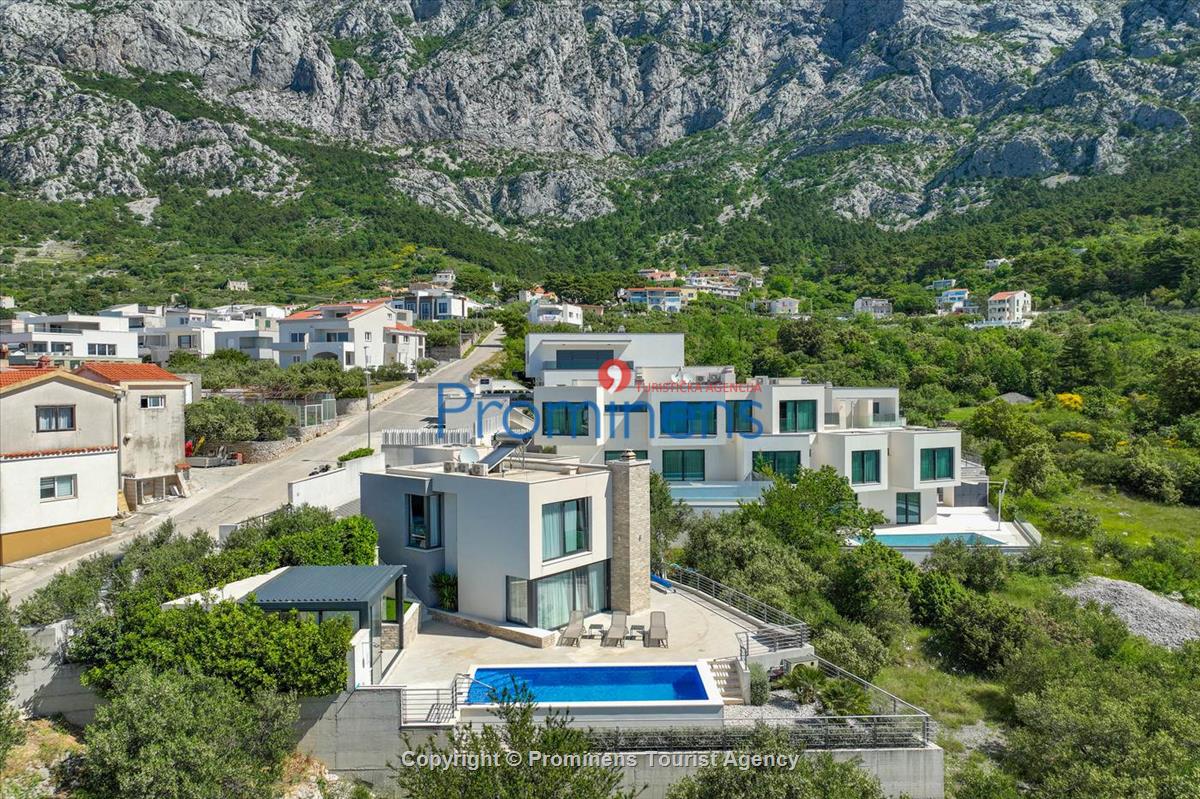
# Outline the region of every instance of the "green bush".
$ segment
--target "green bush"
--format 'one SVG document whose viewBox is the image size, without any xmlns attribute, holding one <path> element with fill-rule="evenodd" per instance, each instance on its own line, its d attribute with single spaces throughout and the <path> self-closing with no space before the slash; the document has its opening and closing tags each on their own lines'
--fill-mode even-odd
<svg viewBox="0 0 1200 799">
<path fill-rule="evenodd" d="M 1025 611 L 1006 601 L 993 596 L 967 592 L 958 602 L 951 613 L 935 630 L 934 640 L 936 647 L 946 659 L 958 667 L 980 674 L 997 672 L 1003 668 L 1006 659 L 1017 652 L 1030 633 L 1030 627 Z"/>
<path fill-rule="evenodd" d="M 948 574 L 938 571 L 926 571 L 921 574 L 918 580 L 917 589 L 911 597 L 912 614 L 915 620 L 922 624 L 933 626 L 937 626 L 950 619 L 954 609 L 966 594 L 966 590 L 958 580 Z"/>
<path fill-rule="evenodd" d="M 1096 514 L 1084 508 L 1069 506 L 1062 506 L 1052 509 L 1046 516 L 1046 530 L 1055 536 L 1082 539 L 1090 538 L 1100 531 L 1100 519 Z"/>
<path fill-rule="evenodd" d="M 34 647 L 18 625 L 11 611 L 8 594 L 0 594 L 0 773 L 2 773 L 7 755 L 12 748 L 22 742 L 24 737 L 17 710 L 10 703 L 13 695 L 12 687 L 17 675 L 25 671 L 26 664 L 34 653 Z"/>
<path fill-rule="evenodd" d="M 922 565 L 925 570 L 944 574 L 958 581 L 968 588 L 982 592 L 1001 589 L 1008 579 L 1009 567 L 1008 561 L 997 547 L 978 544 L 969 546 L 961 540 L 946 539 L 935 544 L 930 555 Z"/>
<path fill-rule="evenodd" d="M 97 554 L 80 561 L 73 569 L 58 571 L 51 580 L 24 600 L 17 610 L 18 621 L 23 625 L 44 625 L 98 608 L 100 604 L 101 594 L 113 568 L 115 559 L 113 555 Z"/>
<path fill-rule="evenodd" d="M 825 675 L 818 666 L 801 664 L 794 667 L 785 677 L 783 681 L 783 687 L 792 691 L 798 704 L 803 705 L 817 701 L 819 694 L 827 679 Z"/>
<path fill-rule="evenodd" d="M 345 463 L 349 461 L 369 456 L 374 454 L 374 449 L 369 447 L 361 447 L 348 451 L 337 458 L 338 463 Z"/>
<path fill-rule="evenodd" d="M 188 405 L 185 410 L 185 434 L 189 440 L 198 441 L 203 438 L 208 445 L 254 440 L 258 434 L 254 419 L 248 407 L 227 397 L 216 396 L 199 400 Z"/>
<path fill-rule="evenodd" d="M 749 684 L 750 704 L 754 706 L 761 706 L 766 705 L 770 698 L 770 685 L 768 673 L 763 665 L 758 663 L 751 663 L 749 670 Z"/>
<path fill-rule="evenodd" d="M 818 655 L 828 661 L 863 679 L 872 680 L 890 660 L 887 648 L 866 626 L 859 624 L 851 624 L 842 629 L 828 629 L 821 632 L 815 642 L 815 648 Z"/>
<path fill-rule="evenodd" d="M 250 411 L 256 430 L 256 440 L 265 441 L 283 440 L 286 436 L 288 428 L 296 424 L 295 418 L 286 408 L 277 403 L 260 403 L 249 406 Z"/>
<path fill-rule="evenodd" d="M 1080 549 L 1073 546 L 1043 542 L 1029 547 L 1022 555 L 1018 561 L 1020 569 L 1026 573 L 1037 576 L 1055 576 L 1076 579 L 1082 576 L 1087 563 L 1087 555 Z"/>
<path fill-rule="evenodd" d="M 871 711 L 869 698 L 865 690 L 857 683 L 845 678 L 834 678 L 826 681 L 821 684 L 817 695 L 821 705 L 823 715 L 838 716 L 856 716 L 869 715 Z"/>
<path fill-rule="evenodd" d="M 439 605 L 443 609 L 453 612 L 457 611 L 458 581 L 456 575 L 443 572 L 432 574 L 430 579 L 431 587 L 437 596 Z"/>
<path fill-rule="evenodd" d="M 916 568 L 897 551 L 874 540 L 869 541 L 842 553 L 830 585 L 830 595 L 836 609 L 848 619 L 865 624 L 886 643 L 896 636 L 910 621 L 909 602 L 908 596 L 915 590 L 917 575 Z"/>
<path fill-rule="evenodd" d="M 160 672 L 143 665 L 122 676 L 114 686 L 111 701 L 100 706 L 84 737 L 86 743 L 81 780 L 89 796 L 129 799 L 216 799 L 254 799 L 274 794 L 284 758 L 294 745 L 298 706 L 294 698 L 262 691 L 245 698 L 224 681 L 210 676 Z"/>
</svg>

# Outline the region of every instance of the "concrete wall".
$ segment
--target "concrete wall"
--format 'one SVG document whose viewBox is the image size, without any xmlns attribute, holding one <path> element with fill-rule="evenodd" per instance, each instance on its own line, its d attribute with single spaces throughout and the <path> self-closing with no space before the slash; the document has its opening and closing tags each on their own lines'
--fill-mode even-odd
<svg viewBox="0 0 1200 799">
<path fill-rule="evenodd" d="M 31 661 L 27 670 L 17 676 L 14 685 L 14 704 L 33 716 L 47 716 L 60 715 L 73 724 L 84 725 L 91 722 L 100 700 L 92 690 L 81 685 L 79 680 L 83 670 L 82 666 L 62 663 L 61 652 L 68 633 L 68 622 L 59 622 L 42 628 L 27 628 L 26 632 L 37 647 L 38 653 Z"/>
<path fill-rule="evenodd" d="M 359 499 L 361 475 L 365 472 L 382 471 L 384 467 L 384 456 L 382 452 L 377 452 L 372 455 L 347 461 L 342 467 L 325 473 L 288 482 L 289 503 L 295 506 L 305 504 L 333 510 L 355 500 Z"/>
<path fill-rule="evenodd" d="M 0 453 L 28 452 L 117 445 L 116 422 L 116 399 L 114 394 L 67 377 L 56 377 L 27 386 L 7 390 L 0 402 L 0 416 L 3 420 L 0 430 Z M 75 406 L 75 430 L 64 431 L 38 432 L 36 410 L 37 406 L 69 406 Z M 115 492 L 116 476 L 114 472 L 112 483 Z"/>
<path fill-rule="evenodd" d="M 184 458 L 185 416 L 185 383 L 165 383 L 155 386 L 143 385 L 129 386 L 122 401 L 122 473 L 140 479 L 175 474 L 175 465 Z M 161 408 L 141 408 L 142 397 L 161 396 L 165 398 L 165 406 Z"/>
</svg>

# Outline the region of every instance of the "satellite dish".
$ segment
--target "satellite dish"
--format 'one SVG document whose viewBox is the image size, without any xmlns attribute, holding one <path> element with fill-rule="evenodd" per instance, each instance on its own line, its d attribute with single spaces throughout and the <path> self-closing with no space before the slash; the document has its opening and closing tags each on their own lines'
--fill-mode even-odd
<svg viewBox="0 0 1200 799">
<path fill-rule="evenodd" d="M 459 451 L 459 463 L 472 464 L 478 462 L 480 459 L 480 453 L 474 447 L 466 447 Z"/>
</svg>

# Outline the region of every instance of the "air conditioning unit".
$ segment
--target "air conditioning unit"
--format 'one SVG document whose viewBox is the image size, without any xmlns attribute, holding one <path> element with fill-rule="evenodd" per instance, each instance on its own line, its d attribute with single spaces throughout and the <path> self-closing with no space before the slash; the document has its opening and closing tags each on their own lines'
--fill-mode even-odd
<svg viewBox="0 0 1200 799">
<path fill-rule="evenodd" d="M 452 461 L 444 461 L 443 466 L 444 472 L 448 473 L 452 473 L 456 471 L 457 464 Z"/>
<path fill-rule="evenodd" d="M 487 464 L 480 462 L 469 464 L 471 474 L 475 476 L 486 476 L 489 472 L 489 468 Z"/>
</svg>

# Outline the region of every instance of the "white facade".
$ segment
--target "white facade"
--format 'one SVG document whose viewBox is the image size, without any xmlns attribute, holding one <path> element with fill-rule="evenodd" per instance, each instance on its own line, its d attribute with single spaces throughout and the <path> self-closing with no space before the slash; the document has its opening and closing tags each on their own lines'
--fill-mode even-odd
<svg viewBox="0 0 1200 799">
<path fill-rule="evenodd" d="M 736 382 L 732 367 L 684 366 L 682 335 L 547 335 L 527 337 L 527 374 L 537 380 L 534 396 L 537 426 L 533 443 L 554 447 L 556 452 L 594 465 L 616 458 L 628 448 L 675 484 L 678 497 L 700 507 L 717 507 L 712 498 L 723 495 L 731 507 L 740 499 L 755 497 L 765 464 L 778 472 L 829 465 L 848 479 L 864 505 L 882 511 L 890 523 L 927 523 L 936 517 L 940 492 L 958 486 L 961 448 L 959 431 L 908 427 L 900 412 L 898 388 L 850 388 L 807 383 L 800 379 L 757 377 L 746 383 Z M 597 376 L 598 363 L 611 357 L 632 363 L 632 384 L 620 391 L 605 391 Z"/>
<path fill-rule="evenodd" d="M 126 318 L 131 329 L 138 333 L 138 356 L 159 364 L 164 364 L 175 350 L 183 350 L 204 357 L 210 356 L 219 349 L 239 349 L 256 359 L 274 359 L 272 344 L 276 335 L 276 323 L 287 314 L 278 306 L 254 304 L 233 304 L 210 309 L 126 304 L 113 306 L 102 311 L 100 315 Z"/>
<path fill-rule="evenodd" d="M 528 319 L 531 324 L 563 324 L 582 327 L 583 323 L 583 309 L 579 306 L 564 302 L 548 300 L 543 297 L 532 299 L 529 306 Z"/>
<path fill-rule="evenodd" d="M 998 322 L 1012 324 L 1021 322 L 1029 318 L 1032 312 L 1032 297 L 1026 290 L 1000 292 L 991 296 L 988 301 L 987 313 L 989 322 Z"/>
<path fill-rule="evenodd" d="M 389 347 L 389 330 L 397 326 L 397 312 L 392 308 L 388 298 L 323 305 L 295 313 L 279 321 L 278 341 L 274 345 L 279 364 L 284 367 L 303 362 L 322 359 L 334 360 L 344 369 L 359 367 L 369 368 L 397 362 L 398 352 Z"/>
<path fill-rule="evenodd" d="M 74 367 L 86 359 L 138 360 L 138 333 L 130 330 L 128 320 L 121 317 L 67 313 L 54 315 L 30 316 L 10 320 L 10 332 L 0 333 L 0 342 L 7 343 L 14 361 L 36 362 L 44 354 L 54 363 Z"/>
<path fill-rule="evenodd" d="M 456 460 L 390 468 L 384 473 L 364 474 L 361 479 L 361 509 L 379 528 L 380 560 L 406 566 L 409 588 L 428 604 L 436 606 L 439 599 L 429 583 L 433 574 L 444 572 L 458 575 L 458 612 L 497 623 L 548 629 L 563 626 L 574 608 L 589 614 L 619 606 L 624 601 L 617 583 L 622 578 L 646 586 L 647 573 L 629 570 L 629 550 L 620 552 L 621 525 L 632 523 L 620 507 L 628 508 L 630 490 L 649 491 L 644 481 L 639 488 L 618 480 L 607 466 L 582 466 L 572 459 L 516 455 L 503 462 L 466 464 Z M 638 537 L 648 572 L 648 531 Z M 648 525 L 648 515 L 642 514 L 633 524 Z"/>
<path fill-rule="evenodd" d="M 767 304 L 768 311 L 770 315 L 780 317 L 789 317 L 793 318 L 800 315 L 801 300 L 790 297 L 784 297 L 770 300 Z"/>
<path fill-rule="evenodd" d="M 412 288 L 406 293 L 391 300 L 391 307 L 396 310 L 406 310 L 412 313 L 414 319 L 421 321 L 437 321 L 467 317 L 473 312 L 482 309 L 482 305 L 464 296 L 456 294 L 445 288 L 432 287 L 428 288 Z"/>
<path fill-rule="evenodd" d="M 388 348 L 385 354 L 385 363 L 402 365 L 411 370 L 415 370 L 417 362 L 426 357 L 426 349 L 425 345 L 426 333 L 407 324 L 398 324 L 385 330 Z"/>
<path fill-rule="evenodd" d="M 0 369 L 0 522 L 0 563 L 8 563 L 110 534 L 112 517 L 117 513 L 118 473 L 117 391 L 59 369 Z"/>
<path fill-rule="evenodd" d="M 869 314 L 878 319 L 888 318 L 892 313 L 892 304 L 890 300 L 878 298 L 864 297 L 859 297 L 855 302 L 853 307 L 854 313 L 864 313 Z"/>
</svg>

